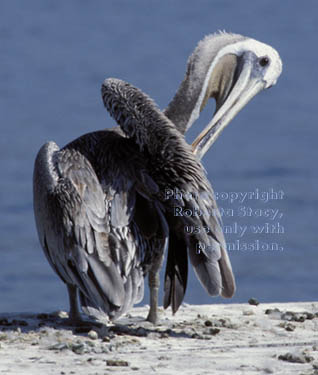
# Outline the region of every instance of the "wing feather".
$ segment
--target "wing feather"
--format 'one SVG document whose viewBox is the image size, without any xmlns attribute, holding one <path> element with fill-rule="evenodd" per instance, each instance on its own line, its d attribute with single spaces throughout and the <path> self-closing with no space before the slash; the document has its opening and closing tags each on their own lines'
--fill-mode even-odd
<svg viewBox="0 0 318 375">
<path fill-rule="evenodd" d="M 159 239 L 156 243 L 158 253 L 163 251 L 168 235 L 161 218 L 162 207 L 153 205 L 151 194 L 159 189 L 143 167 L 143 169 L 127 162 L 122 169 L 120 163 L 111 161 L 105 166 L 106 170 L 100 170 L 98 166 L 91 164 L 86 152 L 79 152 L 74 142 L 73 147 L 60 150 L 52 141 L 42 147 L 36 159 L 34 173 L 34 205 L 37 227 L 41 244 L 51 265 L 64 282 L 78 286 L 83 310 L 88 313 L 99 314 L 105 313 L 111 318 L 117 317 L 126 311 L 143 297 L 144 283 L 143 279 L 150 263 L 149 255 L 153 239 L 159 234 Z M 144 208 L 144 217 L 139 217 L 136 213 L 136 204 L 138 200 L 138 212 Z"/>
</svg>

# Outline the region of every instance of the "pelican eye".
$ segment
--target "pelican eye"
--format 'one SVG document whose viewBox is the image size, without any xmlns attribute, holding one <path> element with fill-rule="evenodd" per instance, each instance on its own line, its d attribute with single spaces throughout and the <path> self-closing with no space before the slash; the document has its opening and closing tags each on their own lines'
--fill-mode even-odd
<svg viewBox="0 0 318 375">
<path fill-rule="evenodd" d="M 268 65 L 270 63 L 270 59 L 266 56 L 261 57 L 259 58 L 259 62 L 260 66 L 264 67 Z"/>
</svg>

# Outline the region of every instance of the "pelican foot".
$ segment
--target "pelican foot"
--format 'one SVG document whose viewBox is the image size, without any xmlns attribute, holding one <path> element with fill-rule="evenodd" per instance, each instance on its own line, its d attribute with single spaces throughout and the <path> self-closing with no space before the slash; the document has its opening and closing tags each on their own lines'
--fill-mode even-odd
<svg viewBox="0 0 318 375">
<path fill-rule="evenodd" d="M 83 318 L 81 314 L 80 313 L 76 313 L 74 314 L 70 313 L 67 317 L 60 317 L 62 318 L 61 325 L 63 326 L 72 327 L 76 329 L 76 331 L 87 332 L 88 332 L 92 329 L 97 328 L 101 328 L 105 325 L 102 323 L 97 321 L 93 318 Z"/>
<path fill-rule="evenodd" d="M 154 309 L 150 308 L 148 315 L 146 319 L 146 321 L 148 321 L 155 325 L 157 324 L 158 320 L 158 313 L 157 309 Z"/>
</svg>

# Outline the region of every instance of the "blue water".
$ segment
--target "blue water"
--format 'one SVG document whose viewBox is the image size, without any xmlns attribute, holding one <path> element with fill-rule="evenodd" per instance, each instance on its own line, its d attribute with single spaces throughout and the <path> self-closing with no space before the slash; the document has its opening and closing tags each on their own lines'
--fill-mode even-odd
<svg viewBox="0 0 318 375">
<path fill-rule="evenodd" d="M 304 301 L 317 300 L 317 209 L 318 205 L 317 190 L 317 147 L 318 129 L 317 118 L 318 56 L 317 41 L 318 29 L 316 0 L 286 3 L 269 0 L 265 2 L 246 1 L 155 1 L 151 0 L 125 1 L 19 1 L 3 0 L 0 4 L 0 112 L 1 116 L 0 163 L 1 186 L 0 191 L 0 311 L 36 311 L 68 309 L 66 289 L 50 268 L 39 245 L 34 223 L 32 205 L 32 174 L 34 158 L 41 145 L 48 140 L 54 140 L 61 146 L 84 133 L 113 125 L 101 103 L 100 86 L 104 78 L 113 76 L 126 80 L 143 89 L 163 108 L 168 104 L 184 75 L 187 58 L 198 41 L 206 34 L 222 29 L 253 37 L 274 46 L 279 52 L 284 64 L 283 73 L 275 87 L 259 95 L 235 118 L 203 160 L 213 187 L 218 192 L 283 191 L 285 197 L 265 203 L 260 199 L 251 199 L 242 203 L 219 200 L 219 206 L 233 211 L 234 216 L 223 216 L 224 224 L 230 227 L 236 223 L 249 229 L 240 239 L 237 234 L 226 234 L 227 242 L 234 243 L 239 239 L 247 243 L 262 241 L 269 246 L 274 243 L 282 250 L 231 250 L 230 254 L 238 286 L 233 302 L 244 302 L 253 295 L 261 301 Z M 222 298 L 211 299 L 204 291 L 191 272 L 185 301 L 191 303 L 220 303 Z M 278 209 L 281 216 L 274 220 L 264 217 L 238 217 L 241 207 L 257 209 Z M 250 225 L 264 225 L 267 223 L 283 226 L 284 233 L 252 234 Z M 190 142 L 211 117 L 214 105 L 210 104 L 187 137 Z"/>
</svg>

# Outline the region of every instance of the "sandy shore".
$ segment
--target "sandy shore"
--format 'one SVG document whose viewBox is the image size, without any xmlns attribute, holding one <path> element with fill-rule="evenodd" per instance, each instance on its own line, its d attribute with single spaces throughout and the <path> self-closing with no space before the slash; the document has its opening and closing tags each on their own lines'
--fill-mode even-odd
<svg viewBox="0 0 318 375">
<path fill-rule="evenodd" d="M 89 331 L 84 328 L 76 330 L 63 326 L 66 313 L 44 314 L 0 314 L 0 374 L 26 375 L 51 374 L 57 375 L 80 374 L 90 375 L 121 374 L 189 374 L 193 375 L 214 374 L 318 374 L 318 302 L 304 303 L 265 304 L 253 305 L 249 304 L 182 306 L 176 316 L 172 316 L 170 311 L 162 311 L 160 322 L 156 327 L 143 320 L 147 313 L 147 307 L 134 309 L 129 316 L 122 318 L 114 325 L 105 326 Z"/>
</svg>

